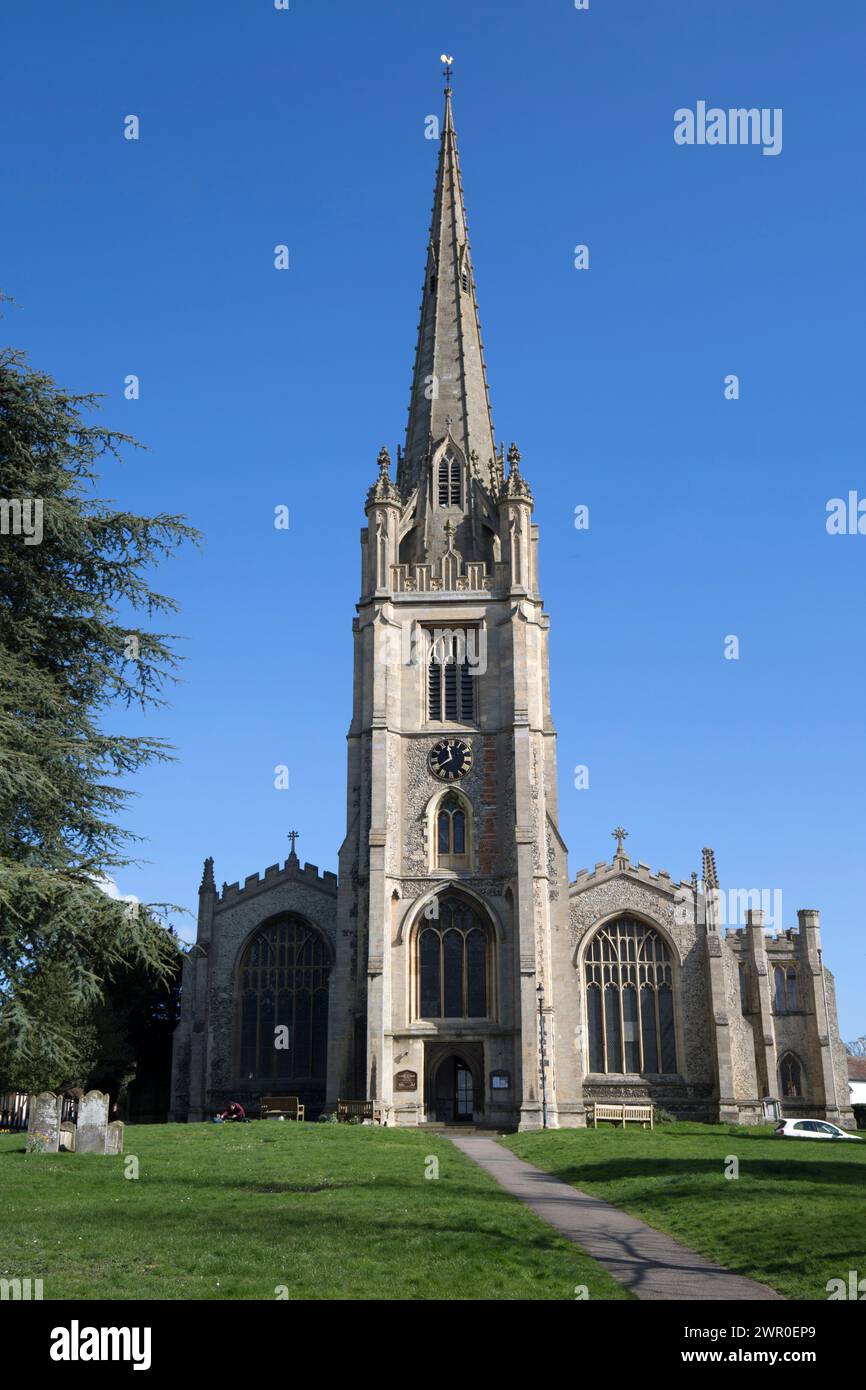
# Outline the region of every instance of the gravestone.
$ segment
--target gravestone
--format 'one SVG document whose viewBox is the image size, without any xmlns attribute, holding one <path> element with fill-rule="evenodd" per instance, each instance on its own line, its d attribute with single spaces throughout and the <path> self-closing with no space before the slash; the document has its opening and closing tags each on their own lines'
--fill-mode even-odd
<svg viewBox="0 0 866 1390">
<path fill-rule="evenodd" d="M 98 1091 L 90 1091 L 79 1102 L 77 1121 L 76 1144 L 76 1152 L 104 1154 L 106 1150 L 106 1132 L 108 1120 L 109 1095 Z"/>
<path fill-rule="evenodd" d="M 106 1132 L 105 1149 L 105 1155 L 121 1155 L 124 1150 L 124 1123 L 120 1121 L 113 1121 L 108 1124 Z"/>
<path fill-rule="evenodd" d="M 76 1147 L 76 1129 L 74 1123 L 70 1121 L 65 1121 L 61 1123 L 59 1133 L 59 1148 L 68 1152 L 74 1152 Z"/>
<path fill-rule="evenodd" d="M 43 1092 L 29 1098 L 27 1145 L 29 1151 L 49 1153 L 57 1153 L 59 1148 L 62 1097 L 50 1092 Z"/>
</svg>

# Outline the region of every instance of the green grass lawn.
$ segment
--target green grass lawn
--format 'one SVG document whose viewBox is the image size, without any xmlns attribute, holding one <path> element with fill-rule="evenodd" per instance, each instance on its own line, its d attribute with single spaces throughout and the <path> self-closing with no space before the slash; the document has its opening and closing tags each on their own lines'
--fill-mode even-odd
<svg viewBox="0 0 866 1390">
<path fill-rule="evenodd" d="M 375 1127 L 256 1122 L 240 1126 L 188 1125 L 127 1127 L 125 1157 L 25 1154 L 23 1135 L 0 1135 L 0 1278 L 42 1278 L 45 1299 L 275 1299 L 278 1286 L 286 1286 L 291 1299 L 575 1299 L 575 1286 L 586 1285 L 596 1300 L 629 1296 L 576 1245 L 561 1239 L 444 1138 Z M 439 1157 L 439 1180 L 425 1179 L 426 1156 Z M 139 1158 L 139 1179 L 123 1178 L 129 1154 Z"/>
<path fill-rule="evenodd" d="M 855 1270 L 866 1277 L 866 1143 L 781 1140 L 772 1137 L 772 1129 L 682 1124 L 663 1125 L 651 1133 L 640 1128 L 554 1131 L 513 1135 L 503 1141 L 515 1154 L 583 1190 L 606 1199 L 738 1273 L 757 1279 L 793 1298 L 826 1299 L 826 1282 Z M 739 1158 L 739 1178 L 725 1179 L 725 1160 L 730 1154 Z"/>
</svg>

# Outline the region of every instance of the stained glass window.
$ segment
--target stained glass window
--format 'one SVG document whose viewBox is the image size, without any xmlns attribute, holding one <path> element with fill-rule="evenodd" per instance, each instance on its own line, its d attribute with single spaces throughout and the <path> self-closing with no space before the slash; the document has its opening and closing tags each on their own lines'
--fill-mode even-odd
<svg viewBox="0 0 866 1390">
<path fill-rule="evenodd" d="M 468 903 L 458 898 L 444 898 L 438 903 L 439 917 L 424 923 L 418 937 L 419 1016 L 425 1018 L 483 1018 L 489 1015 L 488 989 L 490 938 L 478 915 Z"/>
<path fill-rule="evenodd" d="M 466 813 L 460 798 L 452 794 L 445 798 L 441 804 L 437 813 L 437 865 L 443 868 L 456 868 L 465 867 L 468 863 L 466 824 Z"/>
<path fill-rule="evenodd" d="M 239 964 L 240 1054 L 240 1076 L 283 1080 L 325 1081 L 327 1062 L 327 1034 L 330 957 L 323 939 L 299 918 L 289 916 L 264 926 L 247 945 Z"/>
<path fill-rule="evenodd" d="M 672 959 L 668 947 L 656 931 L 633 918 L 622 916 L 600 929 L 590 943 L 585 960 L 586 1000 L 590 1071 L 597 1073 L 636 1073 L 671 1074 L 677 1071 Z"/>
</svg>

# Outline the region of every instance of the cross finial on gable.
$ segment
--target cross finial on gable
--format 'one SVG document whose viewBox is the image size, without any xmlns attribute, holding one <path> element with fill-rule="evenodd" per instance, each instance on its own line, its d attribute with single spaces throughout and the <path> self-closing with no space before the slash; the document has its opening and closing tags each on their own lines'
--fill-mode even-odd
<svg viewBox="0 0 866 1390">
<path fill-rule="evenodd" d="M 297 856 L 295 848 L 295 843 L 299 836 L 299 832 L 293 830 L 287 834 L 291 843 L 290 860 L 297 862 Z"/>
<path fill-rule="evenodd" d="M 619 825 L 611 832 L 613 837 L 617 839 L 617 845 L 616 858 L 625 857 L 624 850 L 624 841 L 628 836 L 628 832 Z"/>
</svg>

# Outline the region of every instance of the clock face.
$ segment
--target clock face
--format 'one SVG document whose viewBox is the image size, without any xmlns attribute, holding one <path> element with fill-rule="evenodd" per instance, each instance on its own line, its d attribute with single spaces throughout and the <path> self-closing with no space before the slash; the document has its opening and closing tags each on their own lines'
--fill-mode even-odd
<svg viewBox="0 0 866 1390">
<path fill-rule="evenodd" d="M 473 756 L 471 747 L 464 739 L 442 739 L 431 748 L 428 757 L 428 765 L 432 774 L 441 781 L 452 782 L 466 775 L 472 766 Z"/>
</svg>

